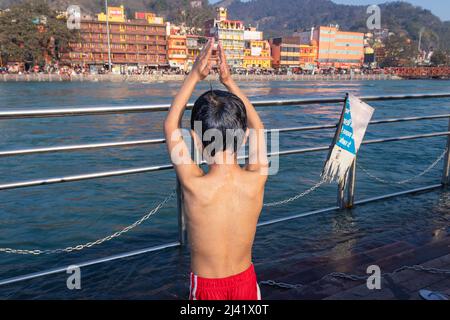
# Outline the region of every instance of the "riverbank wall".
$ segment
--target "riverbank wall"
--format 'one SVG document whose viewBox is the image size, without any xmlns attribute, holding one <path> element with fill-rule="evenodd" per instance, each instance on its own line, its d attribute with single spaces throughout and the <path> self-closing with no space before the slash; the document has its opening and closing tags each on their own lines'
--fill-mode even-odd
<svg viewBox="0 0 450 320">
<path fill-rule="evenodd" d="M 182 81 L 185 77 L 184 75 L 115 75 L 111 74 L 103 75 L 74 75 L 44 74 L 4 74 L 0 76 L 0 82 L 129 82 L 154 83 L 178 81 Z M 374 74 L 369 75 L 233 75 L 234 79 L 239 82 L 254 81 L 351 81 L 374 80 L 400 80 L 401 78 L 394 75 Z M 210 76 L 207 80 L 218 80 L 218 76 Z"/>
</svg>

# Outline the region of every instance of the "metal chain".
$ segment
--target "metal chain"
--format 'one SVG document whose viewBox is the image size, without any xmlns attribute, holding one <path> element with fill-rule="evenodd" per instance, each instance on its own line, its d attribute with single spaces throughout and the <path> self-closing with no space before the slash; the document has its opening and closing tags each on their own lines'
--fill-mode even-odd
<svg viewBox="0 0 450 320">
<path fill-rule="evenodd" d="M 147 220 L 153 215 L 157 213 L 174 195 L 176 191 L 172 191 L 170 195 L 165 198 L 162 202 L 147 214 L 132 224 L 113 234 L 95 241 L 82 244 L 76 246 L 72 246 L 61 249 L 46 250 L 34 249 L 36 250 L 4 248 L 0 248 L 0 252 L 12 254 L 31 255 L 54 254 L 66 252 L 81 251 L 81 250 L 95 246 L 119 237 L 140 225 Z M 443 153 L 428 167 L 424 171 L 417 175 L 408 179 L 400 181 L 390 181 L 382 179 L 372 174 L 358 163 L 357 166 L 370 177 L 380 182 L 390 184 L 404 184 L 422 176 L 429 172 L 432 169 L 441 161 L 447 152 L 446 148 Z M 284 200 L 262 204 L 265 207 L 269 207 L 280 206 L 294 201 L 305 196 L 319 188 L 325 181 L 321 180 L 309 189 L 290 198 Z M 333 273 L 328 276 L 347 278 L 351 280 L 361 280 L 361 276 L 348 275 L 341 273 Z M 279 283 L 271 280 L 260 282 L 263 284 L 280 286 L 281 287 L 290 287 L 291 285 L 284 283 Z M 297 284 L 293 286 L 296 288 Z"/>
<path fill-rule="evenodd" d="M 273 286 L 285 289 L 300 289 L 304 287 L 304 285 L 300 284 L 291 284 L 282 282 L 278 282 L 273 280 L 267 280 L 265 281 L 260 281 L 259 283 L 260 285 L 264 285 Z"/>
<path fill-rule="evenodd" d="M 12 254 L 29 255 L 55 254 L 60 253 L 67 253 L 75 251 L 80 251 L 86 248 L 89 248 L 103 243 L 109 241 L 122 235 L 126 233 L 140 225 L 147 220 L 152 216 L 158 212 L 166 203 L 172 199 L 175 194 L 175 191 L 172 191 L 168 196 L 153 209 L 148 213 L 141 218 L 125 228 L 110 235 L 92 242 L 87 243 L 60 249 L 44 250 L 37 249 L 33 250 L 20 249 L 4 248 L 0 248 L 0 252 Z"/>
<path fill-rule="evenodd" d="M 397 269 L 390 273 L 387 273 L 381 276 L 393 275 L 401 271 L 408 270 L 431 273 L 432 274 L 441 274 L 450 275 L 450 270 L 446 269 L 441 269 L 416 265 L 411 266 L 403 266 Z M 324 276 L 317 281 L 323 280 L 327 278 L 339 278 L 347 280 L 356 281 L 366 281 L 369 276 L 342 273 L 340 272 L 334 272 Z M 306 287 L 306 285 L 300 284 L 291 284 L 283 282 L 279 282 L 272 280 L 259 281 L 260 285 L 265 285 L 282 288 L 283 289 L 302 289 Z"/>
<path fill-rule="evenodd" d="M 393 273 L 396 273 L 405 270 L 421 271 L 430 273 L 435 274 L 446 274 L 450 275 L 450 270 L 444 269 L 435 268 L 429 267 L 424 267 L 419 265 L 415 265 L 413 266 L 404 266 L 394 271 Z"/>
<path fill-rule="evenodd" d="M 367 279 L 367 276 L 362 276 L 358 275 L 348 274 L 340 272 L 334 272 L 325 276 L 320 279 L 321 280 L 328 278 L 340 278 L 349 280 L 354 281 L 362 281 Z"/>
<path fill-rule="evenodd" d="M 417 175 L 414 176 L 408 179 L 397 181 L 387 180 L 380 178 L 376 176 L 371 173 L 357 162 L 357 167 L 359 167 L 365 174 L 379 182 L 387 184 L 396 184 L 400 185 L 405 184 L 414 180 L 424 175 L 434 168 L 439 162 L 443 159 L 447 152 L 446 148 L 443 153 L 428 167 L 423 171 Z"/>
<path fill-rule="evenodd" d="M 103 243 L 111 240 L 120 236 L 125 233 L 126 233 L 135 228 L 147 220 L 153 215 L 157 213 L 174 195 L 175 191 L 172 192 L 172 193 L 150 212 L 137 221 L 121 230 L 113 234 L 95 241 L 82 244 L 75 246 L 71 246 L 66 248 L 47 250 L 33 249 L 35 250 L 4 248 L 0 248 L 0 252 L 12 254 L 29 255 L 56 254 L 59 253 L 67 253 L 75 251 L 80 251 L 86 248 L 89 248 Z M 324 181 L 321 181 L 309 189 L 295 196 L 285 200 L 281 201 L 264 204 L 264 206 L 269 207 L 285 204 L 296 200 L 312 192 L 324 183 Z"/>
<path fill-rule="evenodd" d="M 394 271 L 390 273 L 386 273 L 385 275 L 393 275 L 397 273 L 405 270 L 409 270 L 421 272 L 426 272 L 434 274 L 450 274 L 450 270 L 434 268 L 430 267 L 426 267 L 418 265 L 411 266 L 403 266 L 394 270 Z M 366 281 L 368 276 L 360 275 L 349 274 L 338 272 L 334 272 L 324 276 L 320 280 L 328 278 L 340 278 L 349 280 L 354 281 Z"/>
<path fill-rule="evenodd" d="M 380 182 L 388 184 L 404 184 L 412 181 L 426 174 L 436 166 L 444 157 L 447 152 L 446 148 L 443 153 L 428 167 L 422 172 L 415 176 L 408 179 L 403 180 L 399 181 L 390 181 L 382 179 L 372 174 L 366 169 L 357 162 L 357 166 L 365 173 L 370 177 Z M 326 182 L 322 180 L 309 189 L 299 194 L 285 200 L 267 203 L 262 206 L 267 207 L 271 207 L 283 205 L 294 201 L 300 198 L 305 196 L 314 191 Z"/>
<path fill-rule="evenodd" d="M 309 189 L 290 198 L 283 200 L 274 202 L 266 203 L 263 204 L 264 207 L 270 207 L 282 205 L 289 203 L 307 195 L 315 190 L 325 183 L 325 182 L 326 181 L 322 180 L 316 184 Z"/>
</svg>

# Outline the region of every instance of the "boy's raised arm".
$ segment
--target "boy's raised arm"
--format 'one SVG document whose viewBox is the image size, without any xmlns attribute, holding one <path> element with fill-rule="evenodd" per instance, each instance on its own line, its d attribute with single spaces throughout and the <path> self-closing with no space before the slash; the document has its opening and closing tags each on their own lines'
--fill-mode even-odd
<svg viewBox="0 0 450 320">
<path fill-rule="evenodd" d="M 248 128 L 250 129 L 249 140 L 249 161 L 247 167 L 248 171 L 259 171 L 266 175 L 268 166 L 267 149 L 265 134 L 264 125 L 252 103 L 250 101 L 237 85 L 230 75 L 229 67 L 226 62 L 226 58 L 221 44 L 219 44 L 218 49 L 219 49 L 220 67 L 220 79 L 223 85 L 232 93 L 239 97 L 243 102 L 246 108 Z"/>
<path fill-rule="evenodd" d="M 183 139 L 181 132 L 181 120 L 187 104 L 191 97 L 197 83 L 207 77 L 211 68 L 210 60 L 214 40 L 212 38 L 202 51 L 196 61 L 190 73 L 186 78 L 172 103 L 164 123 L 164 132 L 168 151 L 175 168 L 178 177 L 182 183 L 194 175 L 199 175 L 203 172 L 191 158 L 189 149 Z"/>
</svg>

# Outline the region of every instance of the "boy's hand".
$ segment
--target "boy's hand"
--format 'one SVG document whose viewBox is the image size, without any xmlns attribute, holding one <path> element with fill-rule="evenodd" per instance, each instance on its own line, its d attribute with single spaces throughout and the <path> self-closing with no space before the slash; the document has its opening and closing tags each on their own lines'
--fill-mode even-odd
<svg viewBox="0 0 450 320">
<path fill-rule="evenodd" d="M 207 44 L 203 49 L 200 54 L 197 58 L 193 66 L 191 73 L 196 79 L 198 81 L 204 80 L 209 74 L 211 69 L 211 64 L 210 59 L 214 42 L 213 38 L 209 40 Z"/>
<path fill-rule="evenodd" d="M 229 67 L 226 61 L 226 59 L 224 51 L 221 43 L 220 42 L 218 46 L 219 56 L 219 63 L 220 61 L 219 69 L 220 79 L 221 83 L 225 85 L 225 86 L 229 85 L 232 81 L 232 77 L 231 76 Z"/>
</svg>

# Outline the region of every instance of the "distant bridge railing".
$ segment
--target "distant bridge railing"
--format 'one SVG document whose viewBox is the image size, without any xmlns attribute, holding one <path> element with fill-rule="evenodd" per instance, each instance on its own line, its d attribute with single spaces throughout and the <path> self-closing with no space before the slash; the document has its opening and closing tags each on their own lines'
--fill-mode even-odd
<svg viewBox="0 0 450 320">
<path fill-rule="evenodd" d="M 449 125 L 447 131 L 401 136 L 363 141 L 363 144 L 374 144 L 395 141 L 402 141 L 443 136 L 447 136 L 446 149 L 442 178 L 440 183 L 361 200 L 354 202 L 356 159 L 348 176 L 347 191 L 342 185 L 338 185 L 338 194 L 336 206 L 321 209 L 260 222 L 259 227 L 321 213 L 324 213 L 397 196 L 440 188 L 449 184 L 450 168 L 450 114 L 433 115 L 372 120 L 369 125 L 440 119 L 449 119 Z M 15 119 L 85 116 L 132 113 L 165 112 L 170 108 L 169 104 L 156 105 L 105 107 L 63 108 L 53 109 L 21 110 L 0 110 L 0 121 Z M 172 164 L 163 164 L 154 166 L 88 173 L 70 176 L 56 177 L 25 181 L 18 181 L 0 185 L 0 191 L 13 189 L 64 183 L 94 179 L 160 171 L 173 169 Z M 166 143 L 163 138 L 155 139 L 127 141 L 117 141 L 85 144 L 56 146 L 50 147 L 0 151 L 0 157 L 7 157 L 55 152 L 66 152 L 84 150 L 152 145 Z M 88 266 L 174 247 L 186 245 L 186 229 L 184 217 L 182 210 L 180 189 L 178 185 L 177 192 L 178 240 L 171 243 L 145 248 L 76 264 L 80 267 Z M 258 108 L 273 108 L 279 106 L 294 106 L 318 104 L 330 104 L 343 103 L 345 98 L 314 98 L 310 99 L 292 99 L 256 101 L 252 103 Z M 365 101 L 383 101 L 429 99 L 450 98 L 450 93 L 430 94 L 395 95 L 385 96 L 365 96 L 360 98 Z M 1 280 L 0 285 L 4 285 L 66 271 L 68 267 L 62 267 Z M 273 129 L 267 131 L 295 132 L 333 129 L 337 128 L 337 123 L 328 123 L 330 124 Z M 329 145 L 282 151 L 269 154 L 271 156 L 280 156 L 325 151 L 330 149 Z M 188 104 L 188 109 L 192 108 L 192 104 Z"/>
</svg>

